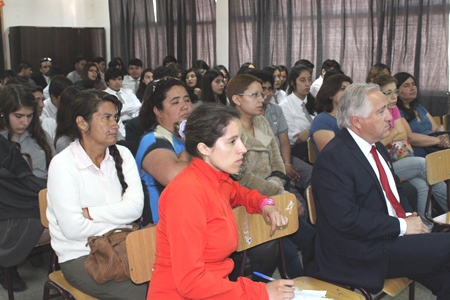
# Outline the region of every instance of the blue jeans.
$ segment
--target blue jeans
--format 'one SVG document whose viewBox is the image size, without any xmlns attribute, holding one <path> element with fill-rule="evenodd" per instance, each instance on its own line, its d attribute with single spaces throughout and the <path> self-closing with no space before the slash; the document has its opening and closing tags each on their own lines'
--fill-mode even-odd
<svg viewBox="0 0 450 300">
<path fill-rule="evenodd" d="M 418 191 L 418 200 L 417 205 L 418 209 L 417 213 L 422 219 L 426 225 L 430 227 L 432 224 L 425 219 L 425 209 L 428 191 L 429 188 L 426 179 L 426 169 L 425 158 L 416 156 L 414 157 L 407 157 L 399 160 L 393 163 L 393 167 L 396 174 L 401 178 L 408 180 Z M 434 185 L 433 184 L 432 193 L 436 201 L 445 212 L 449 211 L 447 204 L 447 188 L 445 182 L 441 182 Z M 431 210 L 427 213 L 431 216 Z"/>
</svg>

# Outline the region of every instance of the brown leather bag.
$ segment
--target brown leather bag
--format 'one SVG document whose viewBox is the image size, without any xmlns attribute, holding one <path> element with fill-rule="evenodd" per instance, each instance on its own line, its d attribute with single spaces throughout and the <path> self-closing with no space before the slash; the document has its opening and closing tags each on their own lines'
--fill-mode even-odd
<svg viewBox="0 0 450 300">
<path fill-rule="evenodd" d="M 128 260 L 126 248 L 126 238 L 128 234 L 138 229 L 137 224 L 133 224 L 133 228 L 124 228 L 114 229 L 101 236 L 90 236 L 88 239 L 88 243 L 91 249 L 90 253 L 84 263 L 85 268 L 88 273 L 94 280 L 98 284 L 102 284 L 108 281 L 113 280 L 120 282 L 128 280 L 130 277 Z"/>
</svg>

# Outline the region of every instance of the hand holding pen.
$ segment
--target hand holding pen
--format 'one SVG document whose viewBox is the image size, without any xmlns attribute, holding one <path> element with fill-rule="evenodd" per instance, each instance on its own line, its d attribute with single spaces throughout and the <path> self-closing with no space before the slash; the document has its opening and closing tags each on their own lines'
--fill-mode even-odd
<svg viewBox="0 0 450 300">
<path fill-rule="evenodd" d="M 270 282 L 266 284 L 266 289 L 270 300 L 274 300 L 291 299 L 295 297 L 294 290 L 295 289 L 293 280 L 285 280 L 283 279 L 277 280 L 271 277 L 265 275 L 258 272 L 252 272 L 256 275 L 260 277 L 270 281 Z"/>
</svg>

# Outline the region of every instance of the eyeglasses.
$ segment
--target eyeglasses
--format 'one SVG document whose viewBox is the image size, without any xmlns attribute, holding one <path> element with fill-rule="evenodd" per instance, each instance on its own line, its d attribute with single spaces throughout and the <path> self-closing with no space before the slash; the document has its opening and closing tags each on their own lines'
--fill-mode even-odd
<svg viewBox="0 0 450 300">
<path fill-rule="evenodd" d="M 385 92 L 381 92 L 387 97 L 392 97 L 393 95 L 398 96 L 400 94 L 400 90 L 398 89 L 394 90 L 393 91 L 391 90 Z"/>
<path fill-rule="evenodd" d="M 43 57 L 45 58 L 41 58 L 40 61 L 41 62 L 49 61 L 50 63 L 52 60 L 52 59 L 48 57 Z"/>
<path fill-rule="evenodd" d="M 256 99 L 260 97 L 265 100 L 267 97 L 268 96 L 262 93 L 258 93 L 246 94 L 242 93 L 238 95 L 243 96 L 248 96 L 253 98 Z"/>
</svg>

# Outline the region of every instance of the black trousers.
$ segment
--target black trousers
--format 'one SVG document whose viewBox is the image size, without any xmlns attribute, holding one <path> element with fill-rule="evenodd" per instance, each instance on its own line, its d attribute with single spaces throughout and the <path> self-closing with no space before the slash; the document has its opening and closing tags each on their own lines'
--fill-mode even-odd
<svg viewBox="0 0 450 300">
<path fill-rule="evenodd" d="M 426 234 L 407 235 L 397 238 L 390 250 L 389 265 L 387 274 L 387 278 L 407 277 L 420 283 L 429 289 L 439 300 L 450 299 L 450 233 L 430 233 Z"/>
</svg>

